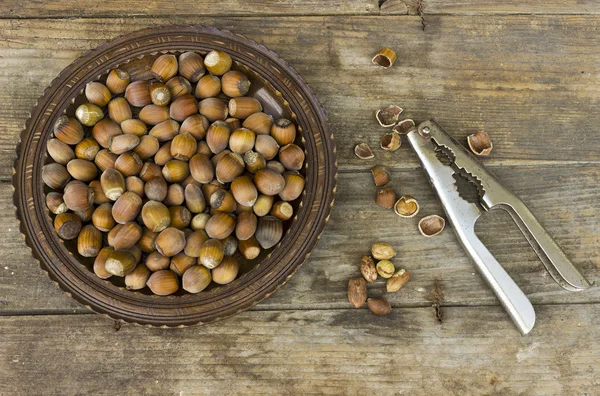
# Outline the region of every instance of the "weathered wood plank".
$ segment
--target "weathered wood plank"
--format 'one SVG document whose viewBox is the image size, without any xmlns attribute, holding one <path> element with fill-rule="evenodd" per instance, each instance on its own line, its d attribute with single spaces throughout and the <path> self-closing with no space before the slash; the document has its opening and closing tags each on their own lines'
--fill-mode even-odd
<svg viewBox="0 0 600 396">
<path fill-rule="evenodd" d="M 506 318 L 500 307 L 455 307 L 446 310 L 443 323 L 438 323 L 430 308 L 395 309 L 388 317 L 376 317 L 365 309 L 356 310 L 247 312 L 225 321 L 201 328 L 161 329 L 124 325 L 116 333 L 113 322 L 95 315 L 0 317 L 2 336 L 0 352 L 0 393 L 13 395 L 94 393 L 99 394 L 261 394 L 395 395 L 402 394 L 420 395 L 431 394 L 462 395 L 468 394 L 537 395 L 593 394 L 600 381 L 600 349 L 597 340 L 600 335 L 600 305 L 585 305 L 537 306 L 538 322 L 530 335 L 522 338 Z"/>
<path fill-rule="evenodd" d="M 499 15 L 522 14 L 532 15 L 541 14 L 547 15 L 552 14 L 596 14 L 600 13 L 600 5 L 597 1 L 591 0 L 549 0 L 541 2 L 535 0 L 531 1 L 508 0 L 506 1 L 484 1 L 472 0 L 459 2 L 450 0 L 424 0 L 424 14 L 431 14 L 474 15 Z M 411 0 L 407 1 L 408 5 L 416 4 L 419 0 Z M 384 13 L 384 6 L 381 7 L 382 13 Z M 394 3 L 398 0 L 390 0 Z"/>
<path fill-rule="evenodd" d="M 76 3 L 66 0 L 54 0 L 41 2 L 33 0 L 20 1 L 8 0 L 0 3 L 0 15 L 4 18 L 110 17 L 132 17 L 187 16 L 191 15 L 202 16 L 259 16 L 320 15 L 333 14 L 337 15 L 352 14 L 379 14 L 378 0 L 332 0 L 324 1 L 302 0 L 263 0 L 250 2 L 238 0 L 185 0 L 173 2 L 133 0 L 125 2 L 116 0 L 106 0 L 95 4 L 87 2 Z"/>
<path fill-rule="evenodd" d="M 476 272 L 449 227 L 436 238 L 423 238 L 415 226 L 421 216 L 442 212 L 441 207 L 420 169 L 392 172 L 392 185 L 403 194 L 413 194 L 419 201 L 423 210 L 417 218 L 403 219 L 376 206 L 373 201 L 375 188 L 368 173 L 340 173 L 338 192 L 332 216 L 323 236 L 312 256 L 287 285 L 261 304 L 257 309 L 349 308 L 346 298 L 347 279 L 359 275 L 358 266 L 361 256 L 367 254 L 372 243 L 381 240 L 391 242 L 398 249 L 397 265 L 411 271 L 411 280 L 400 293 L 387 296 L 395 306 L 422 306 L 431 304 L 433 290 L 437 279 L 443 293 L 443 305 L 489 305 L 498 304 L 494 296 Z M 591 281 L 600 281 L 600 243 L 598 230 L 600 207 L 598 182 L 600 169 L 594 166 L 566 167 L 503 167 L 496 170 L 501 180 L 524 200 L 566 253 Z M 77 309 L 81 308 L 52 285 L 38 268 L 19 236 L 11 205 L 9 186 L 3 183 L 0 187 L 0 253 L 4 259 L 0 268 L 0 313 Z M 478 227 L 479 235 L 515 280 L 535 303 L 569 303 L 600 302 L 600 288 L 595 288 L 579 293 L 570 293 L 563 290 L 550 278 L 540 262 L 507 214 L 500 212 L 486 217 Z M 368 288 L 372 296 L 384 295 L 384 281 L 380 280 Z"/>
<path fill-rule="evenodd" d="M 434 116 L 461 141 L 474 130 L 485 129 L 491 134 L 495 145 L 493 155 L 485 161 L 492 166 L 519 163 L 531 164 L 548 161 L 581 162 L 600 160 L 600 141 L 593 132 L 600 123 L 600 61 L 597 36 L 600 18 L 592 16 L 512 16 L 499 18 L 442 16 L 429 18 L 429 27 L 422 32 L 419 18 L 380 17 L 226 18 L 190 18 L 124 19 L 119 24 L 110 19 L 48 20 L 0 20 L 0 54 L 3 66 L 0 72 L 0 122 L 3 132 L 0 138 L 0 178 L 5 180 L 9 177 L 15 143 L 32 106 L 44 89 L 60 71 L 85 51 L 121 34 L 146 27 L 167 24 L 201 23 L 234 30 L 261 42 L 277 52 L 302 74 L 317 94 L 327 113 L 336 138 L 341 169 L 364 169 L 375 163 L 360 161 L 353 155 L 353 146 L 360 141 L 366 141 L 376 148 L 383 131 L 374 120 L 374 109 L 392 102 L 399 102 L 406 110 L 406 114 L 418 120 Z M 410 150 L 390 153 L 377 150 L 377 161 L 396 167 L 415 167 L 417 160 Z M 398 52 L 398 63 L 389 70 L 376 69 L 370 62 L 372 56 L 381 46 L 393 46 Z"/>
</svg>

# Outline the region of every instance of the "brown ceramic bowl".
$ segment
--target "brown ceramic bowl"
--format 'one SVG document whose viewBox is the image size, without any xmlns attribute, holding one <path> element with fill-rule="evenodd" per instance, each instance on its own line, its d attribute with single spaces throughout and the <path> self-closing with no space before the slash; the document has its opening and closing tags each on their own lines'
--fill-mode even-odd
<svg viewBox="0 0 600 396">
<path fill-rule="evenodd" d="M 270 50 L 242 36 L 211 28 L 195 26 L 152 28 L 118 38 L 87 53 L 62 71 L 38 101 L 21 137 L 13 180 L 15 191 L 14 199 L 22 232 L 35 257 L 51 279 L 65 292 L 81 303 L 97 312 L 130 322 L 160 326 L 176 326 L 208 323 L 245 310 L 266 298 L 280 287 L 296 272 L 312 251 L 328 219 L 334 199 L 337 171 L 334 141 L 323 111 L 316 98 L 300 75 Z M 302 172 L 306 179 L 305 193 L 293 204 L 297 215 L 285 224 L 286 234 L 277 246 L 254 260 L 241 262 L 240 277 L 226 286 L 214 286 L 196 295 L 183 293 L 166 297 L 153 296 L 148 290 L 133 292 L 125 289 L 121 279 L 102 280 L 93 273 L 91 260 L 78 255 L 74 244 L 62 241 L 54 232 L 51 215 L 45 205 L 45 194 L 49 191 L 42 181 L 41 174 L 42 165 L 51 161 L 45 149 L 55 121 L 61 114 L 73 115 L 76 107 L 85 100 L 83 90 L 88 81 L 104 81 L 109 70 L 118 67 L 129 71 L 133 80 L 149 78 L 149 69 L 156 57 L 164 53 L 178 53 L 191 50 L 204 54 L 214 49 L 223 50 L 233 57 L 235 69 L 246 71 L 253 82 L 250 95 L 260 99 L 266 112 L 276 117 L 293 117 L 300 131 L 297 143 L 306 150 L 306 165 Z"/>
</svg>

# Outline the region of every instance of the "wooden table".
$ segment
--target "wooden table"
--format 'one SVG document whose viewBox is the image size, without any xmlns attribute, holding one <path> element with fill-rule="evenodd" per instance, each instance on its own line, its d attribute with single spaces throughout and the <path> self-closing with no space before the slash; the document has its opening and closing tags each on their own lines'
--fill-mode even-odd
<svg viewBox="0 0 600 396">
<path fill-rule="evenodd" d="M 395 154 L 376 150 L 376 160 L 360 161 L 353 154 L 354 145 L 363 140 L 376 147 L 383 131 L 374 120 L 374 109 L 397 102 L 417 121 L 433 116 L 461 141 L 475 130 L 487 130 L 494 142 L 494 152 L 483 161 L 524 200 L 571 259 L 591 281 L 600 281 L 600 134 L 600 5 L 592 0 L 507 1 L 387 0 L 264 0 L 253 3 L 234 0 L 129 1 L 73 2 L 66 0 L 31 1 L 4 0 L 0 5 L 0 178 L 1 226 L 0 309 L 0 394 L 254 394 L 505 394 L 597 394 L 600 383 L 600 290 L 596 287 L 581 293 L 567 293 L 552 280 L 506 213 L 491 213 L 477 226 L 480 236 L 535 305 L 538 322 L 530 335 L 521 338 L 458 244 L 450 228 L 435 238 L 424 239 L 416 230 L 417 219 L 402 219 L 376 206 L 369 168 L 380 163 L 392 168 L 392 184 L 400 193 L 414 195 L 421 202 L 421 215 L 440 213 L 442 209 L 407 143 Z M 79 55 L 114 37 L 146 27 L 166 24 L 203 24 L 236 31 L 266 45 L 295 67 L 314 89 L 327 113 L 336 138 L 340 170 L 337 200 L 330 223 L 311 258 L 283 289 L 250 311 L 214 325 L 181 329 L 157 329 L 119 323 L 88 311 L 57 289 L 38 267 L 21 239 L 11 200 L 11 170 L 16 142 L 31 108 L 53 78 Z M 388 317 L 375 317 L 366 309 L 352 309 L 346 299 L 347 279 L 358 275 L 359 258 L 378 240 L 388 241 L 398 248 L 397 265 L 411 271 L 412 279 L 399 293 L 388 296 L 395 309 Z M 371 65 L 371 57 L 384 45 L 396 49 L 399 58 L 393 68 L 384 71 Z M 374 296 L 384 295 L 384 284 L 379 280 L 369 291 Z"/>
</svg>

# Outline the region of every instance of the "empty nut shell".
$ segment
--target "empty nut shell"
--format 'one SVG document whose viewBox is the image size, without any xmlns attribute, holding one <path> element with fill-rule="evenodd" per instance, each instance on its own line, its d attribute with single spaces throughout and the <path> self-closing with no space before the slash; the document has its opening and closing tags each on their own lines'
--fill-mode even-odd
<svg viewBox="0 0 600 396">
<path fill-rule="evenodd" d="M 304 190 L 305 182 L 304 178 L 297 172 L 288 172 L 282 175 L 285 181 L 285 185 L 283 189 L 279 194 L 279 196 L 282 200 L 290 202 L 295 200 L 301 195 Z"/>
<path fill-rule="evenodd" d="M 161 81 L 166 81 L 173 77 L 177 74 L 178 70 L 178 63 L 177 59 L 175 55 L 165 54 L 158 57 L 154 62 L 151 68 L 151 71 L 154 76 Z"/>
<path fill-rule="evenodd" d="M 411 129 L 415 127 L 415 122 L 411 119 L 405 119 L 400 121 L 393 127 L 393 131 L 398 133 L 401 134 L 407 134 Z"/>
<path fill-rule="evenodd" d="M 272 126 L 271 131 L 271 135 L 276 141 L 280 146 L 282 146 L 293 143 L 296 137 L 296 127 L 289 119 L 281 118 L 276 121 Z"/>
<path fill-rule="evenodd" d="M 155 242 L 156 246 L 158 252 L 167 257 L 171 257 L 182 251 L 185 246 L 186 240 L 184 232 L 176 228 L 172 227 L 168 227 L 159 234 Z"/>
<path fill-rule="evenodd" d="M 98 82 L 90 82 L 86 84 L 85 95 L 89 102 L 96 105 L 100 107 L 106 106 L 109 102 L 111 98 L 111 93 L 107 87 L 103 84 Z"/>
<path fill-rule="evenodd" d="M 413 196 L 407 195 L 402 197 L 394 204 L 394 210 L 397 215 L 406 218 L 412 218 L 418 214 L 420 208 L 417 200 Z"/>
<path fill-rule="evenodd" d="M 227 104 L 222 100 L 218 98 L 207 98 L 200 101 L 198 105 L 198 112 L 205 117 L 211 122 L 219 120 L 224 121 L 227 117 L 229 113 Z"/>
<path fill-rule="evenodd" d="M 179 96 L 190 94 L 192 93 L 192 88 L 191 84 L 188 80 L 183 77 L 179 76 L 175 76 L 167 81 L 165 84 L 168 88 L 170 92 L 172 100 L 173 99 Z"/>
<path fill-rule="evenodd" d="M 133 106 L 138 107 L 143 107 L 152 103 L 152 102 L 149 90 L 150 86 L 150 82 L 146 80 L 141 80 L 130 83 L 127 87 L 125 93 L 125 97 L 128 102 Z"/>
<path fill-rule="evenodd" d="M 173 271 L 167 270 L 160 270 L 151 274 L 147 282 L 147 285 L 154 294 L 161 296 L 166 296 L 175 293 L 179 290 L 179 284 L 177 276 Z"/>
<path fill-rule="evenodd" d="M 382 298 L 371 298 L 367 300 L 367 305 L 370 310 L 376 315 L 380 316 L 384 316 L 390 313 L 392 309 L 390 303 L 386 299 Z"/>
<path fill-rule="evenodd" d="M 169 160 L 164 166 L 162 170 L 163 176 L 167 182 L 172 183 L 179 183 L 183 182 L 190 173 L 189 168 L 188 162 L 177 160 Z"/>
<path fill-rule="evenodd" d="M 143 163 L 137 154 L 133 152 L 125 152 L 119 156 L 115 162 L 115 169 L 122 173 L 125 177 L 137 175 L 140 171 L 143 165 Z"/>
<path fill-rule="evenodd" d="M 392 209 L 397 200 L 397 195 L 393 188 L 382 188 L 378 189 L 376 197 L 376 201 L 377 205 L 386 209 Z"/>
<path fill-rule="evenodd" d="M 93 205 L 93 190 L 86 184 L 80 181 L 70 181 L 64 188 L 63 198 L 66 206 L 71 210 L 76 212 L 79 211 L 85 211 Z"/>
<path fill-rule="evenodd" d="M 196 230 L 188 235 L 186 238 L 186 244 L 184 248 L 184 253 L 188 256 L 197 258 L 200 254 L 200 250 L 203 245 L 209 238 L 204 230 Z"/>
<path fill-rule="evenodd" d="M 92 217 L 92 222 L 95 227 L 99 230 L 103 232 L 108 232 L 117 224 L 112 216 L 112 205 L 109 203 L 105 203 L 98 206 L 94 211 Z"/>
<path fill-rule="evenodd" d="M 76 215 L 72 213 L 61 213 L 56 216 L 54 220 L 54 227 L 55 231 L 61 239 L 66 240 L 71 240 L 77 237 L 81 231 L 82 225 L 81 219 Z"/>
<path fill-rule="evenodd" d="M 142 216 L 142 220 L 144 224 L 150 231 L 155 232 L 160 232 L 164 230 L 168 227 L 171 222 L 171 215 L 169 209 L 165 205 L 160 202 L 156 201 L 147 201 L 143 206 L 141 212 Z"/>
<path fill-rule="evenodd" d="M 204 64 L 207 70 L 211 73 L 215 75 L 220 76 L 224 74 L 229 71 L 232 65 L 232 60 L 230 56 L 226 53 L 222 51 L 214 50 L 207 54 L 204 60 Z"/>
<path fill-rule="evenodd" d="M 50 139 L 47 144 L 47 150 L 52 159 L 57 163 L 65 165 L 71 160 L 75 158 L 75 154 L 72 148 L 67 144 L 63 142 L 58 139 Z"/>
<path fill-rule="evenodd" d="M 282 147 L 279 151 L 279 161 L 283 164 L 286 169 L 291 170 L 300 170 L 304 164 L 305 156 L 304 151 L 298 146 L 294 144 L 289 144 Z"/>
<path fill-rule="evenodd" d="M 104 118 L 104 114 L 101 108 L 94 104 L 86 103 L 81 105 L 76 109 L 75 114 L 80 123 L 86 126 L 93 126 L 103 118 Z"/>
<path fill-rule="evenodd" d="M 375 185 L 379 187 L 386 185 L 389 181 L 389 171 L 384 167 L 379 165 L 374 167 L 371 171 Z"/>
<path fill-rule="evenodd" d="M 109 119 L 113 121 L 118 124 L 120 124 L 125 121 L 132 118 L 132 113 L 129 102 L 123 97 L 116 97 L 109 102 L 108 107 L 108 111 Z"/>
<path fill-rule="evenodd" d="M 273 117 L 263 112 L 259 112 L 253 114 L 246 118 L 242 124 L 243 127 L 252 130 L 255 134 L 259 135 L 263 134 L 268 136 L 270 134 L 273 123 Z"/>
<path fill-rule="evenodd" d="M 255 214 L 251 212 L 244 212 L 238 216 L 235 230 L 238 240 L 246 240 L 250 238 L 255 234 L 258 222 L 258 220 Z"/>
<path fill-rule="evenodd" d="M 66 167 L 68 172 L 74 179 L 89 182 L 95 179 L 97 175 L 97 169 L 96 165 L 92 162 L 87 160 L 79 159 L 74 159 L 68 162 Z"/>
<path fill-rule="evenodd" d="M 64 187 L 70 179 L 71 177 L 65 166 L 58 163 L 50 163 L 43 166 L 42 169 L 42 179 L 46 185 L 53 189 L 60 189 Z"/>
<path fill-rule="evenodd" d="M 209 123 L 208 119 L 204 116 L 200 114 L 194 114 L 183 121 L 180 127 L 180 133 L 190 133 L 196 140 L 200 140 L 205 138 L 207 131 L 209 127 Z"/>
<path fill-rule="evenodd" d="M 98 152 L 99 152 L 100 148 L 99 144 L 92 138 L 85 138 L 79 143 L 77 145 L 75 149 L 75 154 L 77 158 L 82 160 L 93 161 Z"/>
<path fill-rule="evenodd" d="M 255 113 L 260 112 L 263 110 L 261 103 L 256 99 L 252 97 L 237 97 L 229 100 L 228 107 L 229 115 L 236 118 L 240 119 L 244 119 Z"/>
<path fill-rule="evenodd" d="M 140 111 L 138 115 L 139 119 L 146 124 L 151 125 L 156 125 L 160 123 L 168 120 L 170 115 L 169 112 L 169 108 L 164 106 L 160 106 L 155 104 L 150 104 L 143 107 Z"/>
<path fill-rule="evenodd" d="M 222 88 L 223 92 L 228 96 L 233 97 L 238 97 L 246 95 L 249 90 L 251 84 L 249 80 L 246 75 L 238 71 L 231 70 L 224 74 L 222 78 Z"/>
<path fill-rule="evenodd" d="M 367 299 L 367 287 L 365 279 L 361 278 L 354 278 L 349 280 L 347 293 L 349 302 L 356 308 L 359 308 L 363 306 Z"/>
<path fill-rule="evenodd" d="M 376 268 L 378 274 L 382 277 L 386 279 L 391 278 L 395 272 L 395 268 L 392 262 L 386 259 L 387 260 L 382 260 L 377 263 Z"/>
<path fill-rule="evenodd" d="M 176 121 L 183 122 L 187 118 L 192 115 L 196 114 L 198 111 L 198 105 L 196 99 L 191 95 L 181 95 L 174 99 L 170 106 L 170 117 Z"/>
<path fill-rule="evenodd" d="M 109 150 L 114 154 L 119 155 L 132 150 L 139 144 L 140 140 L 138 136 L 131 134 L 122 134 L 109 138 Z"/>
<path fill-rule="evenodd" d="M 120 94 L 124 93 L 127 87 L 131 80 L 130 74 L 124 70 L 118 69 L 114 69 L 109 72 L 107 77 L 106 84 L 107 88 L 114 94 Z"/>
<path fill-rule="evenodd" d="M 437 215 L 430 215 L 423 218 L 419 221 L 418 226 L 419 230 L 423 236 L 428 237 L 432 237 L 439 234 L 444 230 L 445 226 L 445 219 Z"/>
<path fill-rule="evenodd" d="M 146 266 L 142 264 L 138 264 L 131 273 L 127 274 L 124 280 L 127 290 L 139 290 L 144 288 L 151 274 L 151 273 Z"/>
<path fill-rule="evenodd" d="M 399 116 L 403 111 L 403 109 L 396 105 L 392 105 L 376 110 L 376 118 L 379 124 L 383 127 L 392 127 L 398 122 Z"/>
<path fill-rule="evenodd" d="M 239 264 L 237 260 L 233 257 L 228 256 L 223 259 L 220 265 L 212 270 L 212 279 L 215 283 L 223 285 L 228 284 L 235 280 L 238 274 L 239 270 Z"/>
<path fill-rule="evenodd" d="M 493 148 L 493 144 L 489 136 L 485 131 L 479 131 L 475 133 L 470 135 L 467 137 L 469 147 L 474 154 L 481 156 L 486 156 L 490 154 Z"/>
<path fill-rule="evenodd" d="M 282 221 L 273 216 L 264 216 L 259 219 L 257 229 L 255 235 L 257 240 L 263 249 L 268 249 L 276 245 L 281 239 L 283 235 L 283 226 Z"/>
<path fill-rule="evenodd" d="M 393 247 L 389 243 L 383 242 L 377 242 L 372 245 L 371 250 L 372 256 L 377 260 L 388 260 L 396 256 L 396 252 Z"/>
<path fill-rule="evenodd" d="M 111 278 L 112 274 L 105 270 L 105 262 L 109 255 L 114 249 L 106 247 L 101 249 L 99 253 L 96 257 L 93 266 L 93 270 L 96 276 L 102 279 L 106 279 Z"/>
<path fill-rule="evenodd" d="M 114 219 L 117 223 L 124 224 L 128 222 L 132 221 L 136 218 L 140 211 L 142 207 L 143 202 L 139 195 L 135 193 L 130 191 L 126 191 L 117 199 L 112 208 L 112 214 Z"/>
<path fill-rule="evenodd" d="M 277 195 L 284 189 L 286 182 L 283 176 L 275 171 L 268 168 L 264 168 L 257 171 L 254 176 L 253 181 L 257 188 L 262 194 L 269 195 Z"/>
<path fill-rule="evenodd" d="M 389 293 L 398 291 L 401 288 L 409 281 L 410 277 L 410 273 L 404 269 L 400 269 L 400 270 L 396 272 L 393 276 L 388 279 L 386 285 L 386 291 Z"/>
<path fill-rule="evenodd" d="M 81 230 L 78 236 L 77 245 L 77 249 L 79 254 L 84 257 L 96 257 L 99 253 L 102 248 L 102 233 L 92 225 L 85 225 Z"/>
<path fill-rule="evenodd" d="M 259 217 L 267 215 L 270 211 L 272 207 L 274 198 L 275 197 L 271 196 L 262 194 L 258 196 L 258 197 L 253 208 L 254 213 Z"/>
<path fill-rule="evenodd" d="M 119 125 L 114 121 L 110 119 L 103 119 L 94 126 L 92 130 L 92 134 L 94 138 L 98 143 L 98 144 L 104 148 L 108 148 L 111 138 L 122 134 L 123 133 Z M 130 105 L 125 105 L 128 107 Z"/>
<path fill-rule="evenodd" d="M 145 262 L 146 266 L 149 270 L 153 272 L 168 269 L 170 265 L 170 258 L 164 256 L 157 251 L 152 251 L 147 257 Z"/>
<path fill-rule="evenodd" d="M 382 48 L 378 53 L 372 60 L 373 64 L 380 66 L 384 68 L 388 68 L 392 66 L 396 59 L 396 52 L 389 48 Z"/>
<path fill-rule="evenodd" d="M 214 97 L 218 95 L 221 91 L 221 81 L 218 76 L 210 75 L 205 75 L 199 80 L 196 86 L 195 93 L 196 98 L 204 99 Z"/>
<path fill-rule="evenodd" d="M 208 221 L 206 225 L 205 230 L 210 238 L 222 240 L 229 236 L 235 229 L 235 221 L 230 215 L 226 213 L 221 212 L 219 213 L 215 213 Z"/>
<path fill-rule="evenodd" d="M 229 147 L 231 151 L 239 154 L 243 154 L 250 150 L 254 147 L 255 143 L 255 133 L 248 129 L 244 128 L 240 128 L 233 131 L 230 136 L 229 143 Z"/>
<path fill-rule="evenodd" d="M 197 264 L 197 259 L 193 257 L 187 256 L 185 253 L 181 252 L 171 258 L 169 269 L 175 273 L 180 276 L 184 274 L 189 268 Z"/>
<path fill-rule="evenodd" d="M 396 132 L 390 132 L 392 133 L 388 133 L 384 134 L 381 140 L 381 148 L 387 151 L 396 151 L 401 145 L 401 139 L 400 135 Z"/>
<path fill-rule="evenodd" d="M 376 267 L 374 262 L 371 257 L 367 256 L 363 256 L 361 260 L 360 266 L 360 270 L 363 277 L 367 282 L 372 282 L 376 280 L 378 275 Z"/>
<path fill-rule="evenodd" d="M 117 200 L 126 190 L 125 180 L 122 174 L 115 169 L 109 168 L 102 173 L 100 180 L 101 186 L 104 193 L 106 197 L 113 201 Z"/>
<path fill-rule="evenodd" d="M 374 155 L 369 145 L 368 144 L 363 142 L 356 145 L 354 150 L 355 154 L 358 158 L 363 160 L 372 159 L 374 158 Z"/>
<path fill-rule="evenodd" d="M 239 176 L 244 172 L 245 166 L 244 162 L 242 158 L 239 154 L 235 153 L 226 153 L 218 162 L 216 166 L 215 173 L 216 177 L 219 182 L 224 183 L 230 182 Z"/>
<path fill-rule="evenodd" d="M 63 199 L 63 194 L 56 192 L 49 192 L 46 196 L 46 205 L 51 213 L 58 214 L 65 213 L 68 209 Z"/>
<path fill-rule="evenodd" d="M 255 237 L 254 236 L 246 240 L 240 240 L 238 247 L 241 254 L 248 260 L 252 260 L 256 258 L 260 255 L 261 249 Z"/>
<path fill-rule="evenodd" d="M 69 117 L 62 115 L 56 121 L 53 128 L 54 136 L 55 137 L 64 143 L 71 145 L 79 143 L 84 137 L 83 128 L 81 124 L 77 119 Z"/>
<path fill-rule="evenodd" d="M 219 240 L 215 239 L 209 239 L 201 246 L 198 262 L 207 268 L 212 269 L 216 267 L 220 264 L 224 257 L 223 245 Z"/>
<path fill-rule="evenodd" d="M 183 289 L 190 293 L 198 293 L 202 291 L 210 284 L 211 280 L 211 274 L 210 270 L 203 266 L 198 265 L 191 268 L 185 272 L 182 278 L 182 285 Z"/>
</svg>

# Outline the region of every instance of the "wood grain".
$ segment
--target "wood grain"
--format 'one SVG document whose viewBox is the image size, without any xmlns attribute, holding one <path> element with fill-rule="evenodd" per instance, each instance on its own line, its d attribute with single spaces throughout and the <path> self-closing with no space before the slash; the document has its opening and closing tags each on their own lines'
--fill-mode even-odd
<svg viewBox="0 0 600 396">
<path fill-rule="evenodd" d="M 5 104 L 0 111 L 0 122 L 4 131 L 0 139 L 0 179 L 8 180 L 15 143 L 31 108 L 44 89 L 59 72 L 85 51 L 119 35 L 149 26 L 200 23 L 231 29 L 267 45 L 300 72 L 316 93 L 325 109 L 336 138 L 340 169 L 367 169 L 378 161 L 397 168 L 413 168 L 417 163 L 416 157 L 408 151 L 393 154 L 377 150 L 377 160 L 363 162 L 353 155 L 353 146 L 363 140 L 376 147 L 383 131 L 374 120 L 374 109 L 389 103 L 400 103 L 405 109 L 406 115 L 420 121 L 433 116 L 452 134 L 462 141 L 472 132 L 484 128 L 494 140 L 494 152 L 485 162 L 491 166 L 514 164 L 544 164 L 554 160 L 564 163 L 596 162 L 600 160 L 600 139 L 584 131 L 594 131 L 600 123 L 600 61 L 597 36 L 600 19 L 594 16 L 508 16 L 500 18 L 441 16 L 430 18 L 428 30 L 421 31 L 419 18 L 377 17 L 215 18 L 147 18 L 125 19 L 119 24 L 110 19 L 45 20 L 0 20 L 0 54 L 3 64 L 0 74 L 0 99 Z M 378 70 L 369 62 L 372 56 L 381 46 L 391 46 L 398 51 L 398 61 L 392 69 Z"/>
<path fill-rule="evenodd" d="M 96 394 L 199 394 L 208 395 L 239 394 L 414 395 L 438 394 L 453 395 L 477 394 L 501 395 L 540 395 L 591 394 L 600 383 L 600 349 L 597 340 L 600 335 L 600 305 L 537 306 L 538 321 L 532 333 L 525 338 L 518 335 L 500 307 L 457 307 L 447 309 L 441 325 L 435 318 L 431 308 L 394 309 L 388 317 L 376 317 L 365 309 L 358 310 L 245 312 L 231 320 L 200 328 L 172 329 L 151 329 L 125 324 L 116 332 L 113 322 L 95 315 L 12 317 L 0 318 L 3 337 L 0 353 L 0 393 L 15 395 L 47 394 L 73 394 L 88 390 Z"/>
<path fill-rule="evenodd" d="M 391 242 L 399 250 L 395 263 L 411 272 L 411 281 L 399 293 L 387 296 L 395 306 L 426 306 L 432 303 L 431 295 L 437 279 L 444 292 L 443 305 L 493 305 L 498 303 L 493 294 L 478 275 L 449 227 L 438 237 L 426 239 L 417 232 L 416 225 L 421 215 L 443 212 L 439 202 L 420 169 L 392 172 L 392 186 L 402 194 L 412 194 L 420 201 L 421 214 L 414 219 L 400 219 L 390 211 L 385 211 L 374 204 L 374 187 L 369 173 L 340 173 L 336 201 L 330 222 L 310 259 L 284 287 L 259 305 L 258 309 L 308 309 L 347 308 L 346 290 L 348 278 L 360 275 L 357 268 L 361 256 L 367 254 L 372 243 L 381 240 Z M 600 170 L 595 166 L 561 167 L 516 167 L 498 168 L 497 175 L 508 187 L 522 198 L 573 262 L 592 281 L 600 281 L 600 237 L 598 233 L 600 206 L 597 181 L 600 176 Z M 0 221 L 3 225 L 0 235 L 2 254 L 7 258 L 0 270 L 0 313 L 84 309 L 61 293 L 42 273 L 19 237 L 12 210 L 9 186 L 3 183 L 0 187 Z M 580 293 L 570 293 L 560 288 L 550 277 L 508 215 L 503 212 L 488 213 L 478 225 L 478 235 L 533 302 L 550 304 L 567 303 L 600 302 L 600 289 L 596 287 Z M 386 288 L 381 279 L 368 288 L 373 296 L 383 295 Z M 577 190 L 576 200 L 570 203 L 564 199 Z"/>
<path fill-rule="evenodd" d="M 72 2 L 68 0 L 53 0 L 41 2 L 33 0 L 20 1 L 8 0 L 0 3 L 0 15 L 4 18 L 45 18 L 68 17 L 114 17 L 118 18 L 148 16 L 152 17 L 163 16 L 238 16 L 242 15 L 251 16 L 263 15 L 267 16 L 312 15 L 334 14 L 338 15 L 351 14 L 379 14 L 378 0 L 333 0 L 323 1 L 301 0 L 264 0 L 248 2 L 241 0 L 185 0 L 174 2 L 133 0 L 133 1 L 106 0 L 98 3 L 82 2 Z"/>
</svg>

